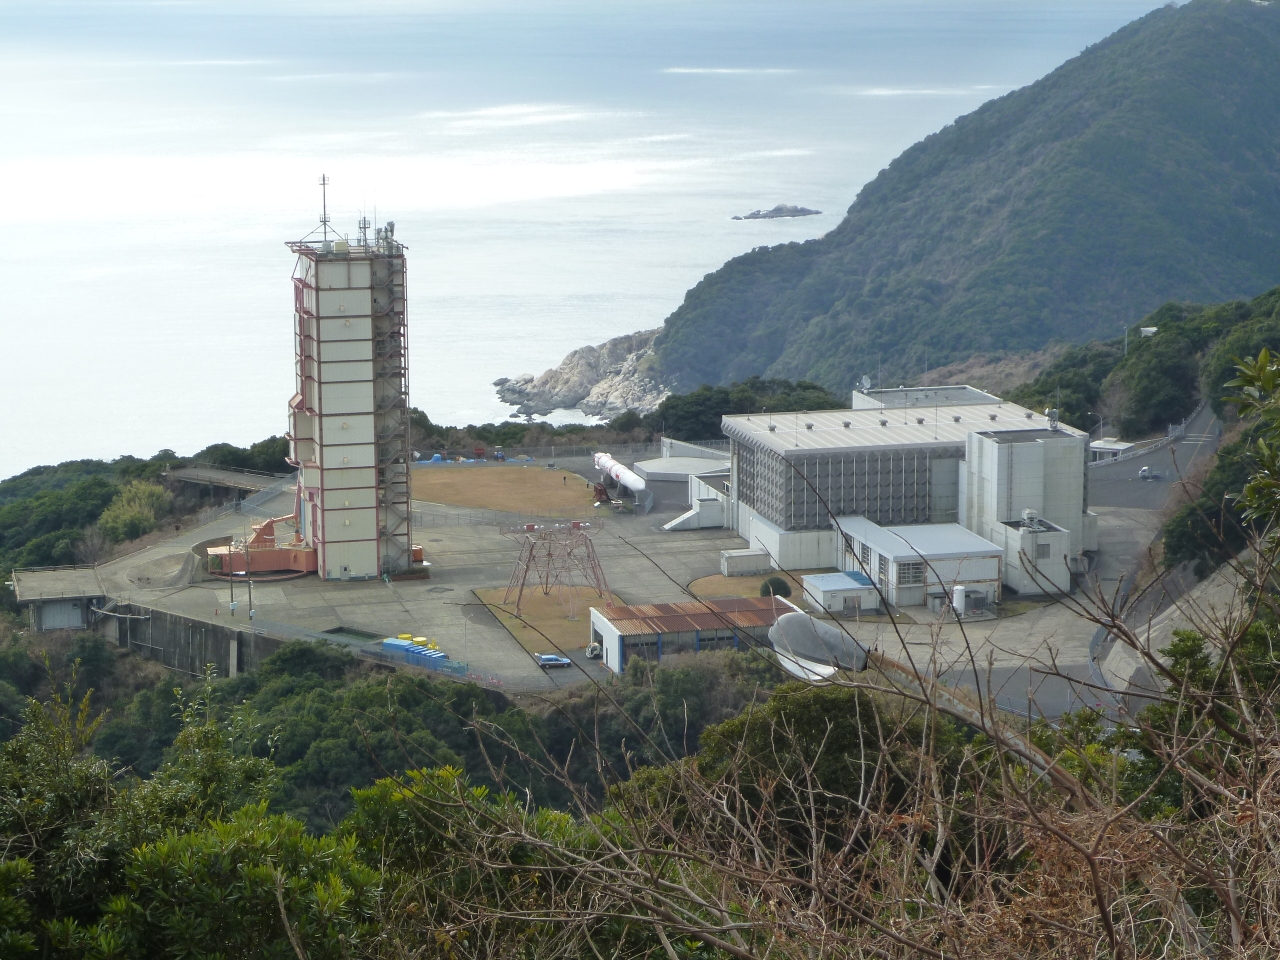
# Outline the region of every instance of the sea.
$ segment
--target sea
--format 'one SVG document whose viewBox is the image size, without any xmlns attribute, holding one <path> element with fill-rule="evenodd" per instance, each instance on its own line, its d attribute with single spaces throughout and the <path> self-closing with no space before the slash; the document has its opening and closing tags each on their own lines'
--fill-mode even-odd
<svg viewBox="0 0 1280 960">
<path fill-rule="evenodd" d="M 0 0 L 0 237 L 0 479 L 46 462 L 175 451 L 186 456 L 213 442 L 249 443 L 286 429 L 286 405 L 294 389 L 289 242 L 314 230 L 325 203 L 334 231 L 355 237 L 359 218 L 395 223 L 395 237 L 408 246 L 411 401 L 438 423 L 461 425 L 505 420 L 513 411 L 495 396 L 494 379 L 544 371 L 577 347 L 661 324 L 703 276 L 750 248 L 818 237 L 838 223 L 862 186 L 904 149 L 993 98 L 1025 85 L 1157 5 L 1150 0 L 378 0 L 206 0 L 32 3 Z M 731 219 L 781 202 L 818 209 L 822 215 L 780 221 Z M 551 422 L 583 421 L 578 411 L 559 411 Z"/>
</svg>

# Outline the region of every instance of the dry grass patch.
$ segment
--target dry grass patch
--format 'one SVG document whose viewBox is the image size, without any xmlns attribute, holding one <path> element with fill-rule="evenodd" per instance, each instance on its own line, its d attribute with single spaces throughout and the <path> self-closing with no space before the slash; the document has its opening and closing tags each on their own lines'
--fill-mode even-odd
<svg viewBox="0 0 1280 960">
<path fill-rule="evenodd" d="M 601 599 L 591 587 L 573 586 L 572 603 L 557 590 L 544 596 L 536 586 L 526 588 L 520 616 L 524 620 L 516 617 L 514 600 L 510 605 L 501 603 L 507 588 L 479 589 L 472 592 L 485 605 L 501 624 L 524 649 L 531 653 L 554 653 L 556 647 L 565 651 L 585 648 L 590 640 L 590 606 L 602 607 L 611 600 L 617 606 L 623 602 L 614 595 Z"/>
<path fill-rule="evenodd" d="M 568 517 L 589 517 L 593 511 L 592 487 L 580 476 L 564 470 L 548 470 L 540 465 L 493 464 L 489 465 L 452 465 L 412 468 L 412 499 L 436 503 L 513 512 L 534 511 Z"/>
<path fill-rule="evenodd" d="M 1054 344 L 1040 351 L 1002 355 L 979 355 L 960 362 L 931 370 L 919 381 L 919 385 L 931 385 L 964 383 L 1001 396 L 1014 387 L 1032 380 L 1047 366 L 1059 357 L 1066 348 L 1064 344 Z"/>
</svg>

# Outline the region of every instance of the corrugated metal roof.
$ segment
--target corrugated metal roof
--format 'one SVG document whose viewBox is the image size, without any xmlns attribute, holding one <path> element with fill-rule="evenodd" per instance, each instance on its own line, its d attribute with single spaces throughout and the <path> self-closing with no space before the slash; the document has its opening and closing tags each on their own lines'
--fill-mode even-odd
<svg viewBox="0 0 1280 960">
<path fill-rule="evenodd" d="M 772 598 L 752 597 L 718 599 L 680 603 L 640 604 L 599 610 L 625 636 L 631 636 L 740 628 L 769 627 L 781 616 L 796 609 L 786 603 Z"/>
<path fill-rule="evenodd" d="M 1047 428 L 1046 417 L 1004 400 L 999 403 L 967 404 L 909 409 L 836 410 L 808 412 L 725 416 L 722 420 L 722 430 L 732 438 L 788 456 L 795 455 L 907 447 L 911 448 L 964 446 L 970 433 L 1016 431 Z M 1084 438 L 1085 433 L 1061 424 L 1057 435 Z"/>
</svg>

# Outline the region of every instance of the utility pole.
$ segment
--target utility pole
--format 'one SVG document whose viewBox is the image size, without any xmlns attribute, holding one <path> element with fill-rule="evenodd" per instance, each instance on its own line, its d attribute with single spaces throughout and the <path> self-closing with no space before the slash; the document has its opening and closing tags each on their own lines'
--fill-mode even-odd
<svg viewBox="0 0 1280 960">
<path fill-rule="evenodd" d="M 250 621 L 252 621 L 254 614 L 252 595 L 252 586 L 250 556 L 247 540 L 245 546 L 246 570 L 246 576 L 248 587 L 248 595 L 249 617 Z"/>
</svg>

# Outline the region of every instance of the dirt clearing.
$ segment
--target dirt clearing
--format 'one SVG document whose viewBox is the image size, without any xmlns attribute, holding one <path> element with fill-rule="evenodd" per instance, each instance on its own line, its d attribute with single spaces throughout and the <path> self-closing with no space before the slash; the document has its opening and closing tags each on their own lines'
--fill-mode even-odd
<svg viewBox="0 0 1280 960">
<path fill-rule="evenodd" d="M 515 616 L 515 603 L 501 604 L 506 588 L 482 589 L 473 591 L 478 600 L 485 603 L 501 624 L 524 649 L 531 653 L 555 653 L 557 646 L 565 652 L 586 647 L 590 639 L 590 607 L 604 607 L 610 598 L 616 606 L 622 603 L 615 597 L 600 598 L 593 589 L 583 586 L 573 586 L 572 611 L 568 596 L 561 600 L 560 591 L 556 589 L 544 596 L 536 586 L 526 586 L 521 613 L 524 622 Z M 575 619 L 569 619 L 571 611 Z"/>
<path fill-rule="evenodd" d="M 567 517 L 587 517 L 593 513 L 592 487 L 581 477 L 568 471 L 547 469 L 540 465 L 493 464 L 489 465 L 446 465 L 412 468 L 412 498 L 419 501 L 513 512 L 534 511 Z"/>
</svg>

